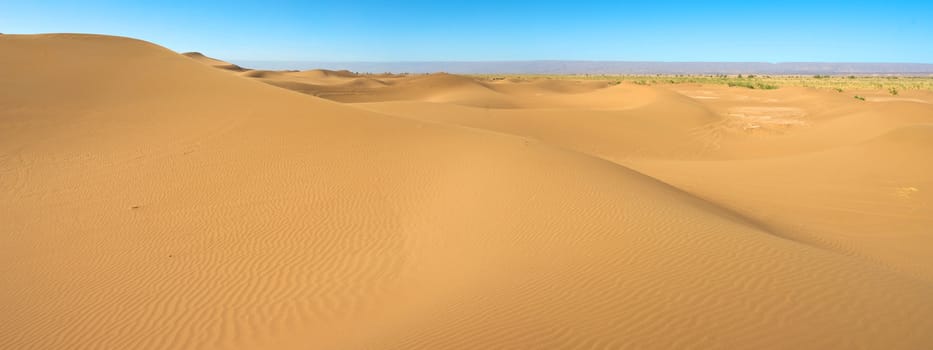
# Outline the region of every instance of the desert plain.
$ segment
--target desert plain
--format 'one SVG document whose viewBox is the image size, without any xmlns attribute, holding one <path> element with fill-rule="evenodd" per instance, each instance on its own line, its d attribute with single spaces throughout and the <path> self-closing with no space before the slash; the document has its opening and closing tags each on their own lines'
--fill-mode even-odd
<svg viewBox="0 0 933 350">
<path fill-rule="evenodd" d="M 422 74 L 359 74 L 343 71 L 268 71 L 249 69 L 196 53 L 181 54 L 142 40 L 98 35 L 52 34 L 44 35 L 0 35 L 0 349 L 674 349 L 933 349 L 933 95 L 928 76 L 915 85 L 876 86 L 853 76 L 847 86 L 753 85 L 615 78 Z"/>
</svg>

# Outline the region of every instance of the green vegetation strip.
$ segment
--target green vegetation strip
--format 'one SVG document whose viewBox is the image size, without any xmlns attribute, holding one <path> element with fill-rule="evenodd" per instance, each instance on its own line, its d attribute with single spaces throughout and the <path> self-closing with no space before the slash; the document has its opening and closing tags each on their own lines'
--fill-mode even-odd
<svg viewBox="0 0 933 350">
<path fill-rule="evenodd" d="M 774 89 L 787 86 L 833 89 L 840 92 L 847 90 L 885 90 L 896 96 L 899 92 L 911 90 L 924 90 L 933 91 L 933 76 L 839 76 L 822 75 L 810 76 L 788 75 L 539 75 L 483 74 L 472 76 L 477 78 L 491 80 L 515 79 L 520 80 L 549 79 L 608 81 L 611 85 L 626 82 L 642 85 L 695 83 L 700 84 L 715 84 L 754 89 Z"/>
</svg>

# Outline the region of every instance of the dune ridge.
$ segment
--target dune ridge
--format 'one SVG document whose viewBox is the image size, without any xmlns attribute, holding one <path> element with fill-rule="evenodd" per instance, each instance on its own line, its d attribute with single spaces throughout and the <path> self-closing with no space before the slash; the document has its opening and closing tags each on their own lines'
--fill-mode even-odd
<svg viewBox="0 0 933 350">
<path fill-rule="evenodd" d="M 672 88 L 528 82 L 486 82 L 450 75 L 371 77 L 323 72 L 236 73 L 216 61 L 182 55 L 140 40 L 96 35 L 0 35 L 0 148 L 0 267 L 0 348 L 320 348 L 345 349 L 604 348 L 858 348 L 913 349 L 933 346 L 933 292 L 923 226 L 929 222 L 928 166 L 918 160 L 927 150 L 925 112 L 858 140 L 840 137 L 831 145 L 815 143 L 781 155 L 739 147 L 742 142 L 771 150 L 807 137 L 722 127 L 727 106 L 690 98 Z M 855 170 L 840 183 L 850 188 L 900 185 L 912 215 L 892 222 L 885 214 L 838 217 L 846 226 L 834 226 L 803 206 L 773 206 L 793 184 L 824 184 L 795 189 L 824 195 L 836 165 Z M 892 224 L 901 235 L 888 248 L 917 250 L 897 261 L 890 251 L 867 249 L 878 239 L 838 235 L 859 226 Z M 785 175 L 805 165 L 813 171 L 785 184 L 777 179 L 752 188 L 773 168 Z M 813 226 L 806 237 L 783 237 L 800 215 Z M 878 170 L 857 161 L 874 150 L 873 159 L 892 163 Z M 876 102 L 868 115 L 881 118 L 885 102 Z M 879 145 L 896 147 L 904 158 L 892 158 Z M 750 187 L 751 195 L 729 189 L 731 184 Z M 842 197 L 829 196 L 817 204 L 832 205 Z M 380 83 L 352 86 L 360 78 Z M 298 93 L 282 82 L 301 84 Z"/>
<path fill-rule="evenodd" d="M 229 70 L 237 72 L 241 72 L 247 70 L 234 64 L 209 57 L 205 56 L 203 53 L 197 52 L 188 52 L 181 55 L 183 55 L 214 67 L 217 68 Z"/>
</svg>

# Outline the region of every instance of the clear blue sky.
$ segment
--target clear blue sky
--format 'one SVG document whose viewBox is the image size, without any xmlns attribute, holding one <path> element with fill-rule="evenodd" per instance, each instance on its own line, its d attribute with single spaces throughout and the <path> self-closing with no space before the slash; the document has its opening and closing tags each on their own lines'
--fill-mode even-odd
<svg viewBox="0 0 933 350">
<path fill-rule="evenodd" d="M 132 3 L 128 1 L 0 0 L 0 33 L 76 32 L 112 34 L 141 38 L 178 51 L 200 51 L 218 58 L 237 60 L 382 61 L 535 60 L 759 61 L 772 62 L 801 61 L 891 62 L 933 63 L 933 1 L 751 1 L 442 1 L 205 1 L 169 0 Z"/>
</svg>

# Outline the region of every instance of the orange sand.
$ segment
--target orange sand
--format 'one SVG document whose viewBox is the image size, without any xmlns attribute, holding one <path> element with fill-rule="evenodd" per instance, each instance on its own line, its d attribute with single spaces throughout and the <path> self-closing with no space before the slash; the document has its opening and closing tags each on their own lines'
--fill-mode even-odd
<svg viewBox="0 0 933 350">
<path fill-rule="evenodd" d="M 0 35 L 0 335 L 0 349 L 155 348 L 265 349 L 722 348 L 753 349 L 933 349 L 933 94 L 905 91 L 899 99 L 885 98 L 885 91 L 866 92 L 867 102 L 833 91 L 793 88 L 764 91 L 701 85 L 640 86 L 568 81 L 481 81 L 455 75 L 369 76 L 327 71 L 283 72 L 251 71 L 197 54 L 181 55 L 143 41 L 106 35 Z"/>
</svg>

